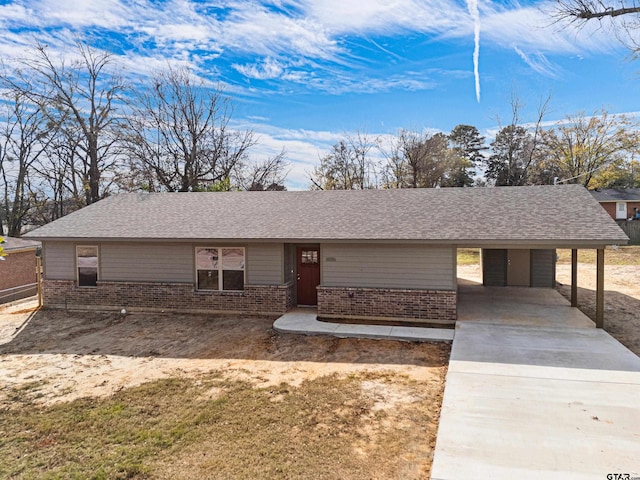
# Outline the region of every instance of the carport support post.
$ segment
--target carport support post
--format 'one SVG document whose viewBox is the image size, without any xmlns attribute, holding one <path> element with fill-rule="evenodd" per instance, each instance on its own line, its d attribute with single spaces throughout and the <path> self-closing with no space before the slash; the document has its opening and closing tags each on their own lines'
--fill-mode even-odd
<svg viewBox="0 0 640 480">
<path fill-rule="evenodd" d="M 578 249 L 572 249 L 571 254 L 571 307 L 578 307 L 577 294 L 577 271 Z"/>
<path fill-rule="evenodd" d="M 604 249 L 597 249 L 597 275 L 596 298 L 596 328 L 604 328 Z"/>
</svg>

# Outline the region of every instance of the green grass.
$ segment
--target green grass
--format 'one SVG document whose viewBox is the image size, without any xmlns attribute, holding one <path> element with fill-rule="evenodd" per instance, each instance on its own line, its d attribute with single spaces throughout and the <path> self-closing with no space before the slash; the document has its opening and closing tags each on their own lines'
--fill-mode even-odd
<svg viewBox="0 0 640 480">
<path fill-rule="evenodd" d="M 605 248 L 605 264 L 610 265 L 640 265 L 640 246 L 623 246 L 616 249 L 609 247 Z M 586 263 L 595 264 L 596 260 L 596 250 L 590 249 L 582 249 L 578 251 L 578 263 Z M 558 249 L 557 251 L 559 264 L 571 264 L 571 249 Z"/>
<path fill-rule="evenodd" d="M 214 375 L 196 379 L 176 379 L 160 380 L 122 391 L 108 398 L 87 398 L 46 407 L 16 401 L 0 410 L 0 478 L 41 479 L 214 478 L 392 478 L 402 476 L 397 473 L 403 452 L 409 442 L 426 442 L 428 437 L 421 422 L 434 412 L 432 405 L 439 403 L 437 399 L 427 399 L 409 405 L 410 427 L 384 426 L 385 411 L 371 411 L 372 402 L 362 395 L 361 378 L 354 376 L 344 379 L 331 376 L 305 382 L 297 388 L 287 385 L 266 389 L 256 388 L 244 383 L 224 381 Z M 372 443 L 364 432 L 362 422 L 375 417 L 382 437 Z M 359 442 L 369 446 L 367 455 L 355 455 L 353 446 Z M 222 393 L 210 399 L 207 394 L 213 388 Z"/>
<path fill-rule="evenodd" d="M 457 251 L 457 265 L 467 265 L 478 264 L 480 263 L 480 259 L 479 255 L 480 251 L 479 249 L 469 248 L 458 248 Z"/>
</svg>

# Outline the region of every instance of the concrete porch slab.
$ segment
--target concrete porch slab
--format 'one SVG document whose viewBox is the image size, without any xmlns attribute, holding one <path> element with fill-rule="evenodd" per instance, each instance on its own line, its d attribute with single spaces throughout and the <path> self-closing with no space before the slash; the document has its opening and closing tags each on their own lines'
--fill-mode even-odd
<svg viewBox="0 0 640 480">
<path fill-rule="evenodd" d="M 310 335 L 330 335 L 342 338 L 356 338 L 385 339 L 411 341 L 452 341 L 454 336 L 454 330 L 434 328 L 374 325 L 349 324 L 330 322 L 318 321 L 316 309 L 304 309 L 298 308 L 285 313 L 274 322 L 273 327 L 277 332 Z"/>
</svg>

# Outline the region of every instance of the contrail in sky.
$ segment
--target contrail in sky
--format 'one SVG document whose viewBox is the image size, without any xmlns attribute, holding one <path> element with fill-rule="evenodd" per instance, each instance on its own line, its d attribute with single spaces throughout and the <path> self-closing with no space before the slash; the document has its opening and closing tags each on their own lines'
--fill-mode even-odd
<svg viewBox="0 0 640 480">
<path fill-rule="evenodd" d="M 480 34 L 480 16 L 478 6 L 478 0 L 467 0 L 468 11 L 474 20 L 474 40 L 475 44 L 473 56 L 475 84 L 475 87 L 477 102 L 480 103 L 480 88 L 479 65 Z"/>
</svg>

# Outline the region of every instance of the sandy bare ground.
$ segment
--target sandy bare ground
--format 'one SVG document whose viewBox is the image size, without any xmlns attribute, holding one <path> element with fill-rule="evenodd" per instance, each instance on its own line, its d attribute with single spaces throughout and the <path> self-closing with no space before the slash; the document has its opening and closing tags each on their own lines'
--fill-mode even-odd
<svg viewBox="0 0 640 480">
<path fill-rule="evenodd" d="M 606 331 L 632 351 L 640 356 L 640 266 L 634 265 L 605 265 L 605 312 L 604 319 Z M 578 263 L 578 298 L 579 308 L 591 318 L 595 319 L 596 266 L 592 264 Z M 556 278 L 559 283 L 558 290 L 568 299 L 570 299 L 571 265 L 558 265 Z"/>
<path fill-rule="evenodd" d="M 34 302 L 0 309 L 0 412 L 17 408 L 37 408 L 85 397 L 97 399 L 156 379 L 182 377 L 197 381 L 211 375 L 223 379 L 247 381 L 257 388 L 281 387 L 285 383 L 295 388 L 305 381 L 331 375 L 359 379 L 361 396 L 372 404 L 371 414 L 363 418 L 363 438 L 370 439 L 364 444 L 353 444 L 354 452 L 367 456 L 386 443 L 387 434 L 401 436 L 405 445 L 400 461 L 408 470 L 401 478 L 428 478 L 435 442 L 437 426 L 450 350 L 449 343 L 422 343 L 282 335 L 271 329 L 275 317 L 133 314 L 122 317 L 117 313 L 70 312 L 59 310 L 36 310 Z M 206 394 L 213 399 L 221 394 L 217 388 Z"/>
<path fill-rule="evenodd" d="M 640 356 L 640 266 L 634 265 L 605 265 L 605 330 L 632 351 Z M 578 295 L 579 307 L 590 319 L 595 319 L 596 268 L 594 264 L 578 263 Z M 557 289 L 566 298 L 570 300 L 571 266 L 564 264 L 558 264 L 556 278 L 558 284 Z M 458 265 L 458 276 L 469 281 L 481 282 L 480 265 Z"/>
<path fill-rule="evenodd" d="M 104 396 L 154 379 L 185 376 L 194 377 L 206 372 L 221 372 L 227 378 L 249 381 L 259 388 L 284 383 L 296 386 L 305 380 L 333 374 L 344 375 L 372 372 L 383 374 L 387 382 L 362 382 L 363 393 L 375 397 L 377 406 L 392 411 L 405 404 L 432 397 L 436 413 L 439 409 L 450 348 L 448 344 L 436 344 L 280 335 L 270 329 L 274 318 L 260 317 L 136 314 L 123 317 L 115 313 L 71 312 L 56 310 L 34 310 L 34 303 L 0 309 L 0 407 L 10 407 L 12 398 L 18 391 L 23 401 L 26 395 L 30 401 L 44 405 L 89 396 Z M 436 415 L 431 426 L 435 434 Z"/>
</svg>

